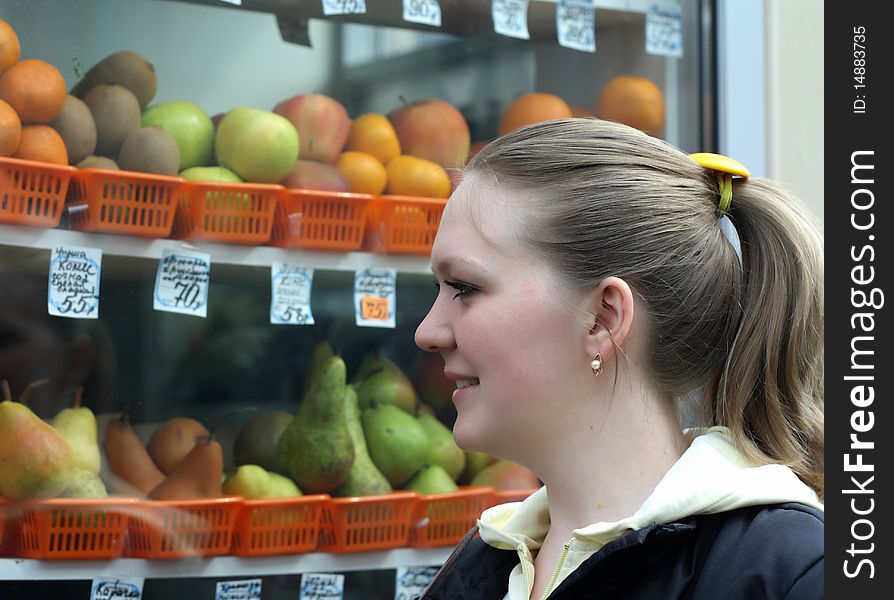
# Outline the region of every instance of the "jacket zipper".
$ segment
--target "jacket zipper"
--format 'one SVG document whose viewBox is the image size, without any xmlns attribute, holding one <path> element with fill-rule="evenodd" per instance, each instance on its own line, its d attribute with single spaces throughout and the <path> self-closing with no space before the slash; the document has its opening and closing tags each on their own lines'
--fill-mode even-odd
<svg viewBox="0 0 894 600">
<path fill-rule="evenodd" d="M 559 558 L 548 584 L 540 600 L 545 600 L 552 591 L 565 560 L 570 547 L 573 541 L 573 539 L 564 544 L 563 551 Z"/>
</svg>

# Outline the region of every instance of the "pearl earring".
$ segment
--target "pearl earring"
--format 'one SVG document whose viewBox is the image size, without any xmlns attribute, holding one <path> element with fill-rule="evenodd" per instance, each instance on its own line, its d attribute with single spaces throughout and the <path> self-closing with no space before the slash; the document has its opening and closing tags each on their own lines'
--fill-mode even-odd
<svg viewBox="0 0 894 600">
<path fill-rule="evenodd" d="M 590 364 L 592 370 L 594 374 L 598 376 L 601 372 L 602 368 L 602 360 L 601 353 L 597 352 Z"/>
</svg>

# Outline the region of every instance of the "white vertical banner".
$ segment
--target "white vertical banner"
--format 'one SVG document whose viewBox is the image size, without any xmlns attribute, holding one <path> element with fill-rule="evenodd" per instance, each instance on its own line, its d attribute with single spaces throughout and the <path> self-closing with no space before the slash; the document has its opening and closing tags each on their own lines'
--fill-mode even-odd
<svg viewBox="0 0 894 600">
<path fill-rule="evenodd" d="M 179 248 L 165 248 L 157 270 L 153 304 L 155 310 L 205 317 L 207 313 L 207 303 L 211 264 L 210 255 Z"/>
<path fill-rule="evenodd" d="M 395 328 L 396 294 L 396 269 L 367 269 L 358 270 L 355 274 L 354 291 L 355 318 L 357 326 L 366 327 Z"/>
<path fill-rule="evenodd" d="M 592 0 L 558 0 L 556 15 L 556 23 L 558 42 L 561 46 L 585 52 L 595 52 L 595 8 Z"/>
<path fill-rule="evenodd" d="M 440 27 L 441 25 L 441 9 L 438 0 L 403 0 L 403 20 L 409 22 Z"/>
<path fill-rule="evenodd" d="M 271 265 L 271 287 L 270 324 L 311 325 L 315 324 L 311 306 L 311 294 L 313 282 L 314 269 L 278 261 Z"/>
<path fill-rule="evenodd" d="M 664 3 L 656 3 L 648 6 L 646 14 L 645 27 L 645 49 L 647 53 L 677 58 L 681 58 L 683 54 L 683 27 L 682 12 L 679 5 Z"/>
<path fill-rule="evenodd" d="M 92 580 L 90 600 L 117 600 L 124 599 L 141 600 L 144 582 L 144 578 L 107 578 L 95 578 Z"/>
<path fill-rule="evenodd" d="M 227 581 L 217 582 L 216 587 L 215 600 L 261 600 L 262 580 L 258 578 L 249 580 Z"/>
<path fill-rule="evenodd" d="M 364 14 L 367 12 L 365 0 L 322 0 L 322 5 L 324 16 L 350 14 Z"/>
<path fill-rule="evenodd" d="M 344 574 L 303 573 L 301 578 L 299 600 L 342 600 L 344 593 Z"/>
<path fill-rule="evenodd" d="M 528 0 L 492 0 L 492 18 L 495 32 L 501 35 L 521 39 L 530 39 L 527 23 Z"/>
<path fill-rule="evenodd" d="M 57 246 L 52 249 L 49 271 L 48 292 L 48 311 L 50 315 L 72 318 L 91 319 L 98 319 L 102 251 L 98 249 L 72 246 Z"/>
</svg>

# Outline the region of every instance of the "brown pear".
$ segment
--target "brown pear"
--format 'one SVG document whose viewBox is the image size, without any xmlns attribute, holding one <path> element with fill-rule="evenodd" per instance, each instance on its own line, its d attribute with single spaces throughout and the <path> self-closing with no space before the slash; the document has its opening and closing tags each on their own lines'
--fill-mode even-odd
<svg viewBox="0 0 894 600">
<path fill-rule="evenodd" d="M 145 495 L 163 481 L 165 476 L 156 466 L 134 430 L 125 411 L 119 418 L 110 420 L 107 425 L 104 446 L 106 461 L 111 471 L 120 481 L 112 482 L 111 486 L 114 490 L 129 494 L 134 493 L 134 488 L 140 495 Z"/>
<path fill-rule="evenodd" d="M 200 441 L 165 479 L 165 480 L 148 493 L 148 498 L 152 500 L 186 500 L 218 498 L 223 496 L 221 486 L 223 475 L 223 454 L 221 444 L 209 436 L 204 440 Z"/>
<path fill-rule="evenodd" d="M 176 417 L 170 419 L 156 428 L 147 442 L 147 450 L 152 459 L 161 471 L 166 474 L 170 474 L 185 457 L 199 442 L 207 439 L 210 434 L 202 423 L 194 419 L 183 417 Z"/>
</svg>

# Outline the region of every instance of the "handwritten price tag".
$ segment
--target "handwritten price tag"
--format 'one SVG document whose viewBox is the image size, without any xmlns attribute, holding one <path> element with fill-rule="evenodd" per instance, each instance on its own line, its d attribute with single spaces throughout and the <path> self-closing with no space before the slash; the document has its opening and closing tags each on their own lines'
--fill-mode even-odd
<svg viewBox="0 0 894 600">
<path fill-rule="evenodd" d="M 299 600 L 342 600 L 344 591 L 344 574 L 330 574 L 304 573 L 301 579 Z"/>
<path fill-rule="evenodd" d="M 367 13 L 365 0 L 322 0 L 322 6 L 324 15 L 329 16 L 333 15 L 356 14 L 363 14 Z"/>
<path fill-rule="evenodd" d="M 492 17 L 494 25 L 494 31 L 501 35 L 521 39 L 529 39 L 530 37 L 527 25 L 527 18 L 528 0 L 493 0 L 492 5 Z"/>
<path fill-rule="evenodd" d="M 595 52 L 595 11 L 592 0 L 559 0 L 556 13 L 558 41 L 561 46 L 577 50 L 589 52 Z"/>
<path fill-rule="evenodd" d="M 388 328 L 395 328 L 396 288 L 396 269 L 363 269 L 355 273 L 354 290 L 355 317 L 357 326 Z"/>
<path fill-rule="evenodd" d="M 261 595 L 262 583 L 261 579 L 253 579 L 251 580 L 217 582 L 215 600 L 261 600 Z"/>
<path fill-rule="evenodd" d="M 438 27 L 441 27 L 441 9 L 438 0 L 403 0 L 403 19 L 408 22 L 416 23 Z"/>
<path fill-rule="evenodd" d="M 421 595 L 431 582 L 438 570 L 438 567 L 398 567 L 396 571 L 396 583 L 394 600 L 412 600 Z"/>
<path fill-rule="evenodd" d="M 94 319 L 98 318 L 100 279 L 102 252 L 98 249 L 66 246 L 57 246 L 52 251 L 49 272 L 48 299 L 48 311 L 51 315 L 71 318 Z"/>
<path fill-rule="evenodd" d="M 157 271 L 153 305 L 155 310 L 205 317 L 207 313 L 207 298 L 211 264 L 209 255 L 182 249 L 167 248 L 164 252 Z"/>
<path fill-rule="evenodd" d="M 311 308 L 311 294 L 314 270 L 284 262 L 274 262 L 271 268 L 271 280 L 272 290 L 270 312 L 270 324 L 311 325 L 315 324 Z"/>
<path fill-rule="evenodd" d="M 102 578 L 92 579 L 91 593 L 90 600 L 121 600 L 125 599 L 134 600 L 141 600 L 144 578 L 122 578 L 114 579 Z"/>
<path fill-rule="evenodd" d="M 652 4 L 647 8 L 645 26 L 645 34 L 646 52 L 650 54 L 679 58 L 683 56 L 683 29 L 681 8 L 677 5 L 669 4 Z"/>
</svg>

